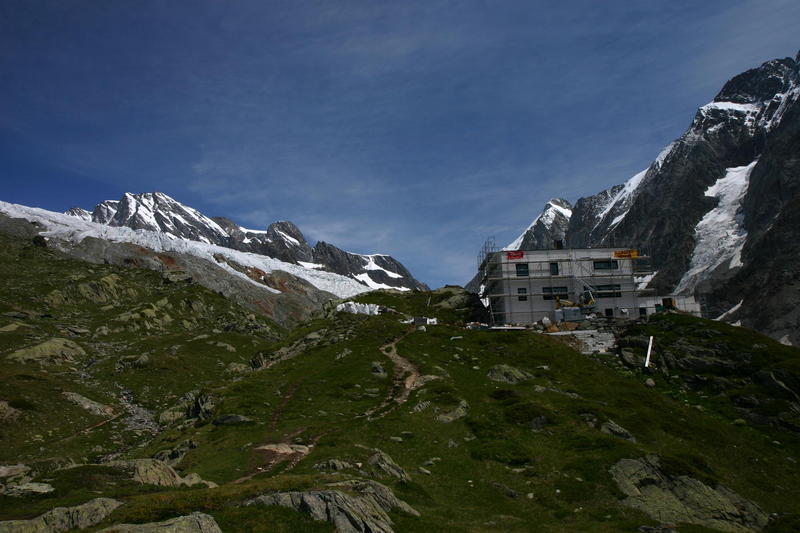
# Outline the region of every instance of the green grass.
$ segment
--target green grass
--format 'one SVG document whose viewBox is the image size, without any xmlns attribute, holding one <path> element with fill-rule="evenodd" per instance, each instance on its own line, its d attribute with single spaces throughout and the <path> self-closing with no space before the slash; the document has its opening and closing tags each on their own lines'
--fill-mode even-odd
<svg viewBox="0 0 800 533">
<path fill-rule="evenodd" d="M 199 510 L 213 515 L 225 531 L 330 531 L 332 527 L 283 508 L 238 508 L 236 503 L 266 491 L 323 488 L 330 482 L 358 475 L 357 469 L 328 474 L 313 467 L 331 458 L 366 464 L 375 447 L 387 453 L 412 476 L 407 484 L 388 477 L 377 478 L 422 514 L 418 517 L 392 513 L 397 532 L 545 531 L 632 531 L 654 520 L 620 504 L 621 495 L 607 470 L 620 459 L 658 453 L 667 472 L 727 486 L 772 512 L 791 514 L 774 523 L 773 531 L 790 531 L 800 508 L 797 486 L 800 445 L 796 436 L 769 426 L 736 425 L 728 401 L 685 392 L 657 375 L 658 387 L 646 388 L 643 375 L 618 368 L 609 357 L 586 357 L 548 336 L 530 332 L 467 331 L 459 326 L 472 312 L 435 307 L 452 293 L 369 293 L 358 300 L 386 305 L 406 314 L 436 316 L 446 324 L 415 331 L 393 314 L 371 317 L 340 314 L 284 332 L 194 285 L 165 285 L 155 273 L 76 263 L 14 241 L 3 243 L 0 281 L 11 296 L 0 312 L 25 309 L 39 314 L 25 319 L 0 318 L 0 327 L 17 319 L 30 329 L 3 334 L 3 356 L 18 348 L 55 335 L 67 324 L 94 330 L 119 324 L 118 316 L 166 298 L 173 321 L 149 337 L 125 327 L 102 338 L 74 337 L 97 361 L 59 368 L 4 364 L 0 370 L 0 397 L 24 412 L 21 419 L 0 429 L 2 461 L 30 463 L 58 489 L 52 494 L 20 500 L 0 499 L 0 519 L 30 517 L 57 505 L 75 504 L 103 493 L 126 501 L 104 524 L 155 521 Z M 158 412 L 174 404 L 184 392 L 203 389 L 216 399 L 216 414 L 235 413 L 252 418 L 252 424 L 218 427 L 208 421 L 172 426 L 155 436 L 128 431 L 114 421 L 83 435 L 74 431 L 104 420 L 62 400 L 65 389 L 114 406 L 119 386 L 132 390 L 137 402 Z M 779 368 L 794 371 L 798 353 L 751 332 L 671 314 L 632 331 L 628 335 L 657 335 L 659 346 L 668 347 L 684 339 L 703 347 L 725 343 L 726 349 L 752 353 L 753 368 Z M 56 465 L 85 461 L 117 449 L 126 457 L 147 457 L 189 439 L 197 443 L 177 466 L 182 473 L 194 472 L 221 485 L 218 489 L 163 489 L 136 485 L 102 466 L 55 471 Z M 379 361 L 391 376 L 392 366 L 379 347 L 405 335 L 397 350 L 427 375 L 438 376 L 380 418 L 370 421 L 364 414 L 381 403 L 391 388 L 391 380 L 372 373 L 372 362 Z M 111 309 L 78 297 L 62 280 L 74 276 L 97 280 L 116 272 L 124 293 Z M 291 469 L 285 461 L 259 474 L 267 460 L 254 447 L 279 441 L 313 445 L 311 454 Z M 294 356 L 263 370 L 237 375 L 224 371 L 231 362 L 245 363 L 258 354 L 267 359 L 289 350 Z M 487 371 L 500 363 L 531 373 L 532 379 L 515 385 L 488 380 Z M 614 421 L 636 436 L 636 444 L 604 433 L 586 423 L 586 417 Z M 43 296 L 60 287 L 72 303 L 56 307 L 43 304 Z M 465 401 L 470 405 L 466 416 L 447 424 L 436 419 Z M 119 358 L 148 353 L 147 365 L 118 370 Z M 786 399 L 778 398 L 764 408 L 782 411 Z M 24 274 L 13 277 L 18 268 L 10 259 L 22 261 Z M 766 394 L 760 387 L 735 392 Z M 235 353 L 208 342 L 231 344 Z M 192 319 L 197 325 L 186 329 L 181 321 Z M 683 526 L 680 531 L 702 531 Z"/>
</svg>

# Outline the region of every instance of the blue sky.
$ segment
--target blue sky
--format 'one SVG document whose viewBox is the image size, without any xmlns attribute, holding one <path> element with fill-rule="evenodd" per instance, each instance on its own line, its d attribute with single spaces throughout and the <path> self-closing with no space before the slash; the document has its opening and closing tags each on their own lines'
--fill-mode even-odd
<svg viewBox="0 0 800 533">
<path fill-rule="evenodd" d="M 311 241 L 324 240 L 358 253 L 391 253 L 427 284 L 465 283 L 475 270 L 475 255 L 488 235 L 505 245 L 527 226 L 551 196 L 574 200 L 625 180 L 648 165 L 663 147 L 686 129 L 697 107 L 711 100 L 727 79 L 764 61 L 797 54 L 800 2 L 792 1 L 470 1 L 209 1 L 5 0 L 0 3 L 0 200 L 60 210 L 119 198 L 123 192 L 162 191 L 212 216 L 224 215 L 245 226 L 262 228 L 274 220 L 293 220 Z"/>
</svg>

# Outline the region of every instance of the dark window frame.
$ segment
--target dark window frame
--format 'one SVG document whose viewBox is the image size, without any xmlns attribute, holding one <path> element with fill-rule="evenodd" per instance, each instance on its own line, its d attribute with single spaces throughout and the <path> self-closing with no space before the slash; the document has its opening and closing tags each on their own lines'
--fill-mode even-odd
<svg viewBox="0 0 800 533">
<path fill-rule="evenodd" d="M 516 276 L 519 277 L 528 277 L 530 274 L 529 268 L 529 264 L 527 263 L 516 263 L 515 266 L 516 272 Z M 521 272 L 524 271 L 524 273 Z"/>
<path fill-rule="evenodd" d="M 621 286 L 620 284 L 609 284 L 607 285 L 598 285 L 593 288 L 593 296 L 596 298 L 618 298 L 622 297 Z"/>
<path fill-rule="evenodd" d="M 615 259 L 610 259 L 606 260 L 597 260 L 593 261 L 593 266 L 594 270 L 619 270 L 619 261 Z"/>
<path fill-rule="evenodd" d="M 554 276 L 559 275 L 559 263 L 557 262 L 551 262 L 549 263 L 550 275 Z"/>
<path fill-rule="evenodd" d="M 519 288 L 517 289 L 518 301 L 527 301 L 528 299 L 528 293 L 526 288 Z"/>
</svg>

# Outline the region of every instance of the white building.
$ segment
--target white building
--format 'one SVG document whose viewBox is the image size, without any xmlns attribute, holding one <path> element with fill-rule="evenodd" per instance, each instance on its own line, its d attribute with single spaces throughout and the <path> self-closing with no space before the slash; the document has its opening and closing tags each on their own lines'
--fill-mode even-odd
<svg viewBox="0 0 800 533">
<path fill-rule="evenodd" d="M 673 308 L 700 316 L 700 307 L 692 296 L 656 296 L 653 291 L 643 288 L 654 274 L 647 266 L 647 258 L 640 256 L 636 250 L 620 248 L 595 248 L 591 249 L 564 249 L 490 252 L 483 263 L 483 296 L 488 302 L 494 324 L 526 324 L 536 322 L 546 317 L 555 322 L 579 319 L 587 313 L 619 318 L 634 318 L 648 315 L 665 308 Z"/>
</svg>

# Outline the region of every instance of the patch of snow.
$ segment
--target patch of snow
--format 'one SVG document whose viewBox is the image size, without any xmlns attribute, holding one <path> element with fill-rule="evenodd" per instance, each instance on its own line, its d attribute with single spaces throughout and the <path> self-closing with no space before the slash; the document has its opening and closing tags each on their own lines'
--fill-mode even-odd
<svg viewBox="0 0 800 533">
<path fill-rule="evenodd" d="M 306 280 L 317 288 L 332 293 L 340 298 L 349 298 L 374 288 L 392 288 L 372 281 L 361 283 L 351 278 L 330 272 L 306 268 L 300 265 L 284 262 L 274 258 L 248 252 L 243 252 L 220 246 L 183 239 L 177 239 L 172 235 L 157 231 L 141 230 L 133 230 L 127 227 L 116 227 L 86 221 L 64 214 L 0 201 L 0 212 L 12 217 L 38 222 L 48 230 L 41 234 L 78 244 L 87 237 L 94 237 L 114 242 L 128 242 L 148 248 L 158 252 L 162 251 L 183 253 L 203 258 L 262 288 L 268 288 L 226 265 L 217 263 L 213 258 L 213 254 L 220 254 L 242 265 L 258 268 L 266 272 L 280 270 Z"/>
<path fill-rule="evenodd" d="M 756 104 L 750 103 L 745 104 L 730 102 L 721 102 L 713 101 L 699 108 L 699 109 L 704 112 L 708 110 L 713 109 L 746 113 L 756 113 L 761 110 L 761 106 Z"/>
<path fill-rule="evenodd" d="M 372 289 L 393 289 L 403 291 L 408 291 L 411 289 L 404 287 L 394 287 L 384 284 L 376 282 L 369 277 L 370 276 L 366 273 L 367 272 L 352 276 L 362 283 L 366 285 Z"/>
<path fill-rule="evenodd" d="M 338 312 L 345 312 L 353 314 L 362 314 L 372 316 L 376 316 L 380 314 L 380 306 L 377 304 L 371 304 L 359 303 L 351 301 L 347 301 L 336 306 L 335 311 Z"/>
<path fill-rule="evenodd" d="M 620 190 L 597 216 L 597 222 L 594 227 L 597 227 L 611 211 L 615 206 L 623 204 L 629 200 L 641 183 L 650 167 L 638 173 L 628 180 Z M 624 218 L 628 211 L 626 211 L 615 218 L 611 225 L 616 224 Z"/>
<path fill-rule="evenodd" d="M 743 303 L 743 300 L 740 300 L 739 302 L 727 311 L 722 314 L 715 319 L 713 319 L 717 321 L 721 321 L 723 320 L 734 313 L 739 309 L 740 309 Z"/>
<path fill-rule="evenodd" d="M 276 229 L 276 232 L 285 240 L 291 244 L 295 246 L 300 246 L 300 242 L 296 239 L 292 237 L 284 232 Z"/>
<path fill-rule="evenodd" d="M 705 195 L 717 198 L 720 203 L 702 218 L 695 228 L 695 245 L 689 268 L 676 287 L 676 293 L 690 293 L 701 280 L 719 266 L 728 261 L 730 269 L 741 265 L 741 253 L 747 234 L 742 225 L 741 205 L 748 188 L 750 175 L 758 160 L 756 160 L 748 165 L 726 169 L 726 174 L 706 190 Z"/>
<path fill-rule="evenodd" d="M 636 291 L 647 289 L 647 286 L 658 273 L 658 271 L 657 271 L 641 276 L 635 276 L 634 280 L 636 284 Z"/>
<path fill-rule="evenodd" d="M 387 274 L 391 278 L 403 278 L 403 276 L 394 272 L 388 270 L 378 265 L 375 261 L 374 256 L 370 255 L 361 256 L 367 263 L 362 267 L 366 270 L 378 270 L 382 271 Z"/>
<path fill-rule="evenodd" d="M 324 269 L 326 265 L 314 263 L 308 262 L 298 261 L 298 264 L 308 269 Z"/>
<path fill-rule="evenodd" d="M 238 226 L 239 230 L 245 233 L 261 234 L 265 234 L 268 233 L 268 230 L 257 230 L 245 228 L 241 226 Z"/>
</svg>

